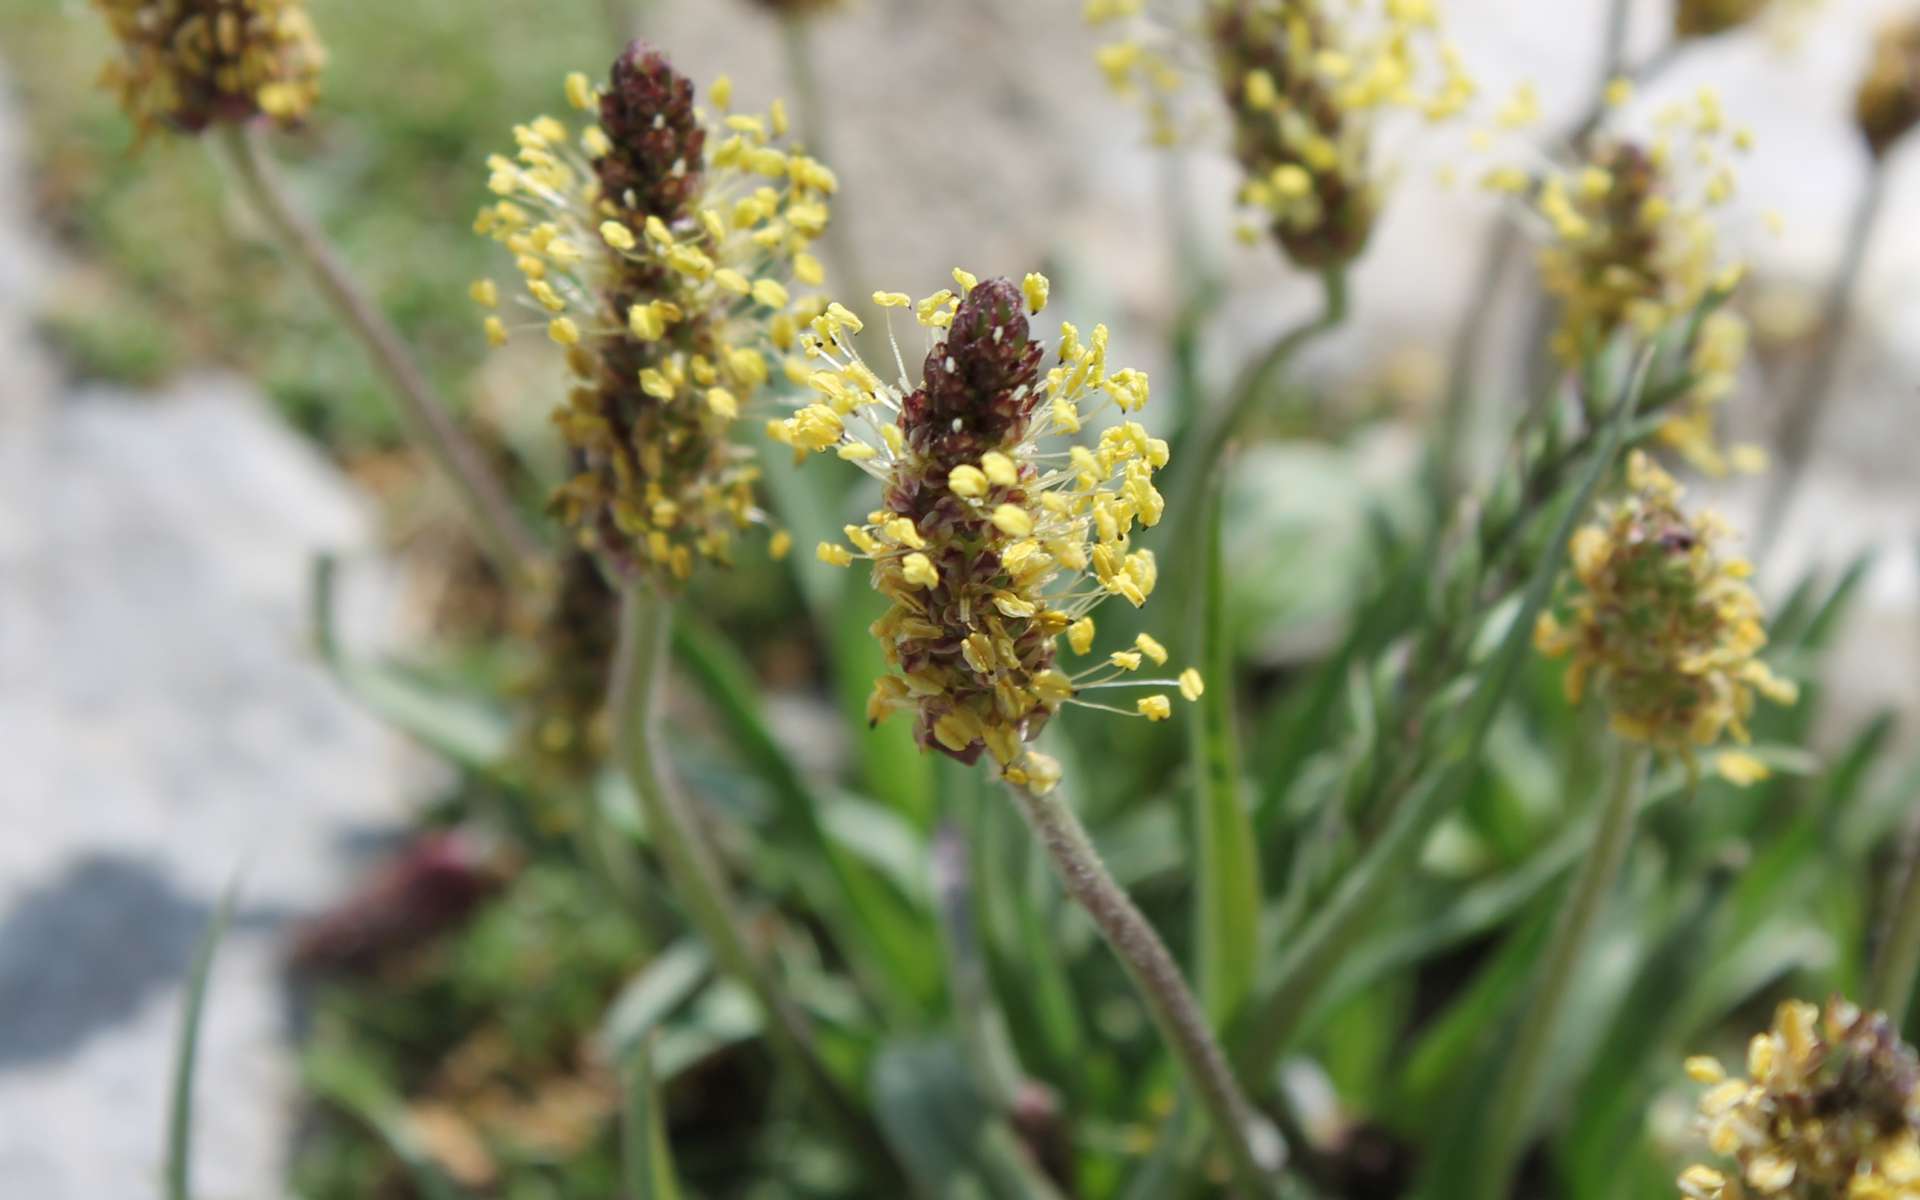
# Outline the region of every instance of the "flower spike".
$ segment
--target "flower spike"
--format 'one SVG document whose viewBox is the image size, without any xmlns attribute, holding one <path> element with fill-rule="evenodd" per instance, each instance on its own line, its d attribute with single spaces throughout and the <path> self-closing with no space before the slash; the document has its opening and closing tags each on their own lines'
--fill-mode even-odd
<svg viewBox="0 0 1920 1200">
<path fill-rule="evenodd" d="M 916 303 L 902 293 L 877 293 L 873 302 L 884 311 L 911 307 L 930 340 L 919 383 L 886 382 L 862 360 L 849 341 L 861 322 L 837 303 L 813 322 L 805 352 L 825 365 L 806 380 L 818 398 L 769 431 L 799 453 L 832 451 L 882 480 L 882 506 L 818 553 L 836 566 L 870 559 L 875 586 L 892 604 L 873 627 L 892 669 L 877 682 L 868 713 L 875 722 L 896 711 L 912 712 L 920 745 L 970 763 L 988 753 L 1010 781 L 1044 793 L 1058 780 L 1058 764 L 1026 747 L 1062 705 L 1074 702 L 1159 721 L 1171 713 L 1165 695 L 1143 698 L 1131 709 L 1092 703 L 1087 693 L 1109 687 L 1163 684 L 1197 698 L 1203 683 L 1190 669 L 1177 679 L 1135 681 L 1133 672 L 1167 662 L 1165 647 L 1145 634 L 1132 645 L 1071 674 L 1056 664 L 1060 634 L 1077 657 L 1093 653 L 1093 608 L 1111 595 L 1142 606 L 1158 578 L 1153 555 L 1129 545 L 1133 528 L 1157 524 L 1164 506 L 1152 475 L 1167 462 L 1167 445 L 1125 418 L 1098 436 L 1054 450 L 1042 447 L 1108 411 L 1131 414 L 1148 401 L 1148 378 L 1137 370 L 1107 370 L 1108 330 L 1100 325 L 1086 338 L 1065 324 L 1053 364 L 1030 324 L 1051 290 L 1043 276 L 983 281 L 956 270 L 957 292 L 947 288 Z"/>
<path fill-rule="evenodd" d="M 553 416 L 572 453 L 573 475 L 557 492 L 552 506 L 589 546 L 624 571 L 644 570 L 664 584 L 686 580 L 697 558 L 726 564 L 736 532 L 764 519 L 753 498 L 759 471 L 748 451 L 728 440 L 731 426 L 764 388 L 781 351 L 792 347 L 800 325 L 818 310 L 813 300 L 796 299 L 789 285 L 822 283 L 822 267 L 807 249 L 824 228 L 836 180 L 828 167 L 783 146 L 785 111 L 715 116 L 696 107 L 693 86 L 657 49 L 636 40 L 617 60 L 603 89 L 576 73 L 565 82 L 571 106 L 598 119 L 576 130 L 548 115 L 516 128 L 517 156 L 494 155 L 490 188 L 501 198 L 481 210 L 475 226 L 511 251 L 525 286 L 516 303 L 530 325 L 564 348 L 574 387 Z M 501 288 L 487 279 L 473 286 L 473 299 L 488 311 L 501 304 Z M 489 311 L 484 323 L 490 341 L 503 344 L 511 333 L 506 318 Z M 709 97 L 723 115 L 731 104 L 731 84 L 722 78 Z M 782 553 L 786 535 L 776 533 L 771 548 Z"/>
<path fill-rule="evenodd" d="M 1751 570 L 1743 560 L 1721 558 L 1714 546 L 1727 532 L 1711 512 L 1691 517 L 1680 510 L 1681 486 L 1637 450 L 1628 464 L 1628 495 L 1602 512 L 1601 519 L 1576 531 L 1569 548 L 1578 589 L 1571 605 L 1571 624 L 1544 613 L 1535 629 L 1536 646 L 1551 657 L 1572 656 L 1565 680 L 1568 698 L 1578 701 L 1592 682 L 1602 693 L 1616 734 L 1692 760 L 1694 749 L 1714 746 L 1725 733 L 1744 743 L 1756 694 L 1778 703 L 1793 703 L 1797 691 L 1756 657 L 1767 641 L 1759 602 L 1745 580 Z M 1765 772 L 1750 755 L 1722 755 L 1721 772 L 1736 782 L 1748 782 Z"/>
</svg>

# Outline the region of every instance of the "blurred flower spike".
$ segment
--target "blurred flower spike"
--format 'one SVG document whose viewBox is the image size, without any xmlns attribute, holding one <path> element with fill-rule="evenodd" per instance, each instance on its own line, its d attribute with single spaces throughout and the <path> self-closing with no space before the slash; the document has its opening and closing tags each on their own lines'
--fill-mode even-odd
<svg viewBox="0 0 1920 1200">
<path fill-rule="evenodd" d="M 803 18 L 823 15 L 842 8 L 847 0 L 756 0 L 760 7 L 785 18 Z"/>
<path fill-rule="evenodd" d="M 1822 1010 L 1809 1002 L 1789 1001 L 1779 1007 L 1770 1030 L 1751 1039 L 1744 1078 L 1730 1076 L 1719 1060 L 1702 1056 L 1686 1060 L 1687 1075 L 1708 1089 L 1699 1101 L 1700 1122 L 1711 1151 L 1738 1164 L 1730 1171 L 1707 1165 L 1690 1166 L 1678 1179 L 1680 1194 L 1690 1200 L 1743 1200 L 1770 1196 L 1786 1200 L 1916 1200 L 1920 1193 L 1920 1061 L 1888 1017 L 1835 998 Z"/>
<path fill-rule="evenodd" d="M 143 135 L 157 127 L 195 134 L 215 124 L 244 122 L 263 117 L 288 127 L 303 121 L 317 100 L 319 75 L 327 59 L 302 0 L 95 0 L 122 51 L 103 71 L 102 84 L 116 92 L 123 108 Z"/>
<path fill-rule="evenodd" d="M 695 107 L 693 86 L 656 49 L 636 41 L 619 57 L 603 89 L 578 73 L 566 79 L 566 98 L 590 119 L 578 129 L 548 115 L 515 128 L 517 155 L 492 157 L 490 189 L 500 198 L 480 211 L 474 228 L 509 249 L 521 276 L 512 319 L 498 314 L 503 290 L 487 279 L 472 288 L 490 341 L 502 345 L 514 331 L 539 331 L 564 349 L 573 387 L 552 417 L 569 446 L 573 475 L 557 492 L 552 506 L 587 545 L 623 571 L 643 570 L 668 585 L 688 579 L 697 558 L 727 564 L 737 532 L 765 520 L 753 497 L 759 472 L 750 452 L 728 440 L 732 425 L 763 390 L 781 353 L 792 348 L 819 301 L 794 297 L 789 285 L 823 283 L 822 265 L 807 249 L 825 228 L 837 179 L 820 161 L 782 147 L 789 120 L 778 102 L 765 114 L 729 114 L 732 85 L 723 77 L 710 90 L 714 114 Z M 771 550 L 784 554 L 787 535 L 775 533 Z"/>
<path fill-rule="evenodd" d="M 815 320 L 805 350 L 823 365 L 807 380 L 818 398 L 769 431 L 799 454 L 831 451 L 882 481 L 882 506 L 845 532 L 847 544 L 824 543 L 819 556 L 839 566 L 864 557 L 889 608 L 873 627 L 892 669 L 878 680 L 868 710 L 875 722 L 896 711 L 912 712 L 920 745 L 971 763 L 987 752 L 1011 783 L 1045 793 L 1059 779 L 1059 764 L 1026 746 L 1064 703 L 1162 720 L 1172 713 L 1168 694 L 1147 694 L 1128 709 L 1099 703 L 1089 697 L 1112 688 L 1165 686 L 1192 700 L 1202 692 L 1201 676 L 1190 668 L 1175 678 L 1139 679 L 1136 671 L 1166 665 L 1168 651 L 1149 635 L 1072 673 L 1055 665 L 1060 634 L 1076 656 L 1090 656 L 1096 631 L 1091 611 L 1110 595 L 1144 605 L 1158 578 L 1153 554 L 1129 547 L 1130 532 L 1159 522 L 1164 504 L 1152 477 L 1167 462 L 1168 446 L 1128 417 L 1148 402 L 1148 378 L 1134 369 L 1107 370 L 1108 330 L 1097 325 L 1089 337 L 1064 324 L 1052 367 L 1029 322 L 1047 303 L 1049 285 L 1042 275 L 984 281 L 956 269 L 957 292 L 948 288 L 914 303 L 905 293 L 877 293 L 872 300 L 881 310 L 910 309 L 929 339 L 920 384 L 912 385 L 895 341 L 896 382 L 887 383 L 860 358 L 850 340 L 862 323 L 839 304 Z M 1096 438 L 1073 437 L 1110 410 L 1121 415 Z M 1074 439 L 1063 449 L 1042 448 L 1056 436 Z"/>
<path fill-rule="evenodd" d="M 1493 168 L 1481 180 L 1486 189 L 1520 198 L 1542 241 L 1537 262 L 1543 287 L 1559 304 L 1560 316 L 1551 346 L 1563 364 L 1577 364 L 1623 334 L 1643 342 L 1705 307 L 1688 351 L 1694 386 L 1670 410 L 1659 432 L 1661 440 L 1706 474 L 1723 475 L 1729 467 L 1757 469 L 1764 460 L 1747 450 L 1724 452 L 1715 437 L 1719 404 L 1734 389 L 1750 340 L 1745 320 L 1719 306 L 1739 283 L 1743 269 L 1723 256 L 1715 214 L 1734 198 L 1738 186 L 1731 156 L 1751 146 L 1751 133 L 1731 126 L 1714 90 L 1704 89 L 1689 100 L 1669 106 L 1657 116 L 1658 133 L 1649 144 L 1606 135 L 1589 142 L 1581 161 L 1531 173 L 1512 166 Z"/>
<path fill-rule="evenodd" d="M 1920 14 L 1884 26 L 1876 37 L 1869 65 L 1856 99 L 1856 123 L 1875 158 L 1884 157 L 1920 120 Z"/>
<path fill-rule="evenodd" d="M 1566 620 L 1544 613 L 1535 628 L 1536 646 L 1550 657 L 1570 656 L 1564 688 L 1576 703 L 1592 686 L 1607 707 L 1615 734 L 1683 757 L 1692 766 L 1694 750 L 1713 746 L 1726 734 L 1743 743 L 1757 694 L 1782 705 L 1794 702 L 1797 691 L 1756 657 L 1767 641 L 1759 602 L 1746 581 L 1751 569 L 1744 560 L 1721 558 L 1714 546 L 1727 532 L 1711 512 L 1691 518 L 1680 509 L 1681 486 L 1637 450 L 1628 461 L 1627 495 L 1602 510 L 1599 520 L 1578 530 L 1569 544 L 1576 587 Z M 1723 753 L 1717 765 L 1724 776 L 1742 785 L 1764 776 L 1765 768 L 1749 754 Z"/>
<path fill-rule="evenodd" d="M 1433 0 L 1386 0 L 1337 5 L 1314 0 L 1204 0 L 1192 28 L 1169 27 L 1146 14 L 1144 0 L 1087 0 L 1083 10 L 1089 25 L 1116 27 L 1121 37 L 1098 48 L 1097 61 L 1112 88 L 1124 96 L 1144 98 L 1156 143 L 1178 141 L 1181 119 L 1176 106 L 1187 77 L 1182 64 L 1211 58 L 1213 82 L 1225 99 L 1233 130 L 1233 151 L 1245 174 L 1238 198 L 1255 216 L 1241 231 L 1246 241 L 1269 231 L 1296 265 L 1320 271 L 1346 264 L 1364 250 L 1381 203 L 1381 173 L 1372 159 L 1374 117 L 1390 109 L 1417 111 L 1436 121 L 1462 113 L 1476 94 L 1456 49 L 1440 43 Z"/>
</svg>

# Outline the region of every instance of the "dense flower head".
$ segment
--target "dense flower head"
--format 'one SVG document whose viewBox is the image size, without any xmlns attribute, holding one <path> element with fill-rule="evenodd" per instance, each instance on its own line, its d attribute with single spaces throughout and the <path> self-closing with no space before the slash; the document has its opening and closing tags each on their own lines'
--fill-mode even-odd
<svg viewBox="0 0 1920 1200">
<path fill-rule="evenodd" d="M 1689 517 L 1679 506 L 1682 487 L 1638 450 L 1629 458 L 1627 493 L 1574 535 L 1569 546 L 1576 586 L 1565 622 L 1551 613 L 1543 614 L 1535 631 L 1536 645 L 1549 656 L 1572 656 L 1564 681 L 1569 698 L 1578 702 L 1591 682 L 1602 695 L 1617 734 L 1691 759 L 1694 748 L 1713 746 L 1726 733 L 1743 742 L 1756 695 L 1790 704 L 1795 690 L 1756 657 L 1767 642 L 1760 603 L 1746 581 L 1751 569 L 1742 559 L 1724 558 L 1715 549 L 1727 531 L 1711 512 Z M 1738 754 L 1722 765 L 1722 773 L 1739 782 L 1753 777 L 1758 764 Z"/>
<path fill-rule="evenodd" d="M 1077 657 L 1091 654 L 1095 633 L 1092 610 L 1111 594 L 1141 606 L 1154 589 L 1158 571 L 1151 552 L 1130 547 L 1131 532 L 1158 523 L 1164 505 L 1152 475 L 1167 462 L 1168 445 L 1128 418 L 1148 401 L 1148 379 L 1141 371 L 1107 369 L 1108 330 L 1100 325 L 1086 339 L 1069 323 L 1053 355 L 1033 334 L 1029 314 L 1043 310 L 1050 290 L 1043 276 L 982 281 L 956 270 L 957 292 L 947 288 L 916 303 L 901 293 L 876 293 L 873 302 L 884 311 L 909 307 L 930 341 L 918 385 L 911 383 L 895 342 L 896 382 L 883 382 L 851 344 L 862 322 L 837 303 L 813 322 L 805 351 L 822 365 L 806 381 L 819 397 L 768 431 L 799 454 L 832 451 L 881 481 L 882 500 L 864 524 L 845 527 L 846 544 L 822 543 L 819 557 L 842 567 L 865 557 L 889 608 L 873 627 L 892 669 L 877 682 L 868 713 L 875 722 L 896 711 L 913 713 L 920 745 L 970 763 L 988 753 L 1012 783 L 1045 791 L 1059 779 L 1059 765 L 1026 746 L 1064 703 L 1098 706 L 1086 694 L 1113 687 L 1165 685 L 1197 699 L 1202 680 L 1191 668 L 1175 679 L 1137 680 L 1132 672 L 1167 663 L 1167 649 L 1148 635 L 1074 673 L 1055 665 L 1060 634 Z M 1110 408 L 1122 416 L 1095 437 L 1050 450 L 1050 439 L 1076 435 Z M 1171 714 L 1167 695 L 1139 697 L 1130 712 L 1157 721 Z"/>
<path fill-rule="evenodd" d="M 216 123 L 243 122 L 261 116 L 289 126 L 306 117 L 317 97 L 319 75 L 326 57 L 302 0 L 92 0 L 105 17 L 123 52 L 104 69 L 102 82 L 118 93 L 123 108 L 142 131 L 160 126 L 194 134 Z"/>
<path fill-rule="evenodd" d="M 1730 1077 L 1719 1061 L 1706 1056 L 1687 1060 L 1688 1075 L 1709 1089 L 1700 1100 L 1701 1125 L 1712 1152 L 1738 1164 L 1731 1172 L 1703 1164 L 1690 1167 L 1679 1177 L 1680 1192 L 1690 1200 L 1746 1200 L 1755 1196 L 1787 1200 L 1920 1200 L 1920 1057 L 1899 1039 L 1897 1026 L 1887 1017 L 1835 998 L 1822 1010 L 1809 1002 L 1789 1001 L 1780 1006 L 1769 1031 L 1755 1036 L 1748 1047 L 1747 1078 Z"/>
<path fill-rule="evenodd" d="M 1676 36 L 1683 38 L 1714 36 L 1746 24 L 1758 16 L 1772 0 L 1678 0 L 1674 7 L 1674 31 Z"/>
<path fill-rule="evenodd" d="M 1703 307 L 1708 308 L 1687 348 L 1694 386 L 1670 409 L 1658 435 L 1669 446 L 1707 474 L 1725 474 L 1729 464 L 1751 468 L 1758 461 L 1752 451 L 1724 452 L 1716 438 L 1719 405 L 1734 388 L 1748 347 L 1748 327 L 1739 315 L 1718 306 L 1739 283 L 1741 266 L 1724 258 L 1716 214 L 1737 192 L 1732 155 L 1751 146 L 1751 132 L 1731 126 L 1715 91 L 1704 88 L 1692 98 L 1669 106 L 1658 115 L 1656 135 L 1644 141 L 1606 134 L 1587 141 L 1578 160 L 1531 172 L 1512 166 L 1494 168 L 1481 181 L 1490 190 L 1525 198 L 1530 221 L 1539 233 L 1538 267 L 1543 288 L 1560 306 L 1551 348 L 1562 363 L 1575 364 L 1621 334 L 1643 342 Z"/>
<path fill-rule="evenodd" d="M 784 17 L 804 17 L 817 15 L 843 7 L 845 0 L 757 0 L 760 6 Z"/>
<path fill-rule="evenodd" d="M 1856 123 L 1875 157 L 1883 156 L 1920 121 L 1920 15 L 1884 26 L 1876 36 L 1869 66 L 1856 98 Z"/>
<path fill-rule="evenodd" d="M 1092 25 L 1117 25 L 1122 37 L 1099 48 L 1097 60 L 1111 87 L 1125 96 L 1145 96 L 1156 142 L 1169 143 L 1179 136 L 1175 99 L 1184 82 L 1181 61 L 1206 55 L 1232 121 L 1233 150 L 1246 176 L 1238 198 L 1259 220 L 1242 231 L 1252 239 L 1265 227 L 1297 264 L 1317 270 L 1343 264 L 1362 252 L 1382 199 L 1372 148 L 1374 117 L 1385 109 L 1413 109 L 1437 120 L 1459 113 L 1475 94 L 1453 47 L 1432 48 L 1439 26 L 1431 0 L 1385 0 L 1378 4 L 1337 5 L 1318 0 L 1204 0 L 1195 31 L 1166 28 L 1146 16 L 1142 0 L 1087 0 L 1084 15 Z M 1439 63 L 1441 82 L 1425 94 L 1418 85 L 1430 59 Z"/>
<path fill-rule="evenodd" d="M 723 77 L 709 93 L 718 115 L 696 108 L 693 86 L 655 49 L 636 41 L 617 60 L 603 89 L 576 73 L 565 82 L 570 104 L 595 119 L 576 130 L 548 115 L 516 128 L 517 156 L 490 159 L 496 201 L 481 210 L 474 228 L 510 249 L 523 280 L 518 326 L 539 329 L 565 349 L 573 387 L 552 415 L 569 448 L 573 472 L 554 497 L 554 508 L 589 546 L 622 570 L 646 569 L 661 581 L 685 580 L 697 558 L 726 563 L 738 532 L 764 519 L 753 498 L 758 472 L 750 452 L 729 440 L 730 427 L 762 390 L 818 301 L 793 297 L 789 283 L 819 284 L 823 268 L 807 248 L 824 229 L 836 179 L 824 164 L 781 146 L 789 122 L 778 102 L 766 114 L 729 114 L 732 85 Z M 473 285 L 473 299 L 488 310 L 500 306 L 502 289 L 485 279 Z M 484 321 L 490 342 L 504 343 L 515 326 L 494 312 Z M 772 549 L 783 553 L 786 537 L 776 533 Z"/>
</svg>

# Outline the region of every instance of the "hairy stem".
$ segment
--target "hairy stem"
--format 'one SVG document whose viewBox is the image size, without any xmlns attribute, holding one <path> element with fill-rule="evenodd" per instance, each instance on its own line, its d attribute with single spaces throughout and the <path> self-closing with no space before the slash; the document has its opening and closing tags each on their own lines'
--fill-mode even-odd
<svg viewBox="0 0 1920 1200">
<path fill-rule="evenodd" d="M 298 210 L 275 175 L 256 130 L 230 126 L 221 132 L 219 142 L 253 206 L 286 250 L 302 265 L 343 324 L 362 346 L 394 394 L 399 415 L 411 442 L 425 452 L 458 492 L 479 543 L 505 577 L 522 583 L 537 574 L 535 566 L 546 557 L 542 543 L 520 516 L 516 506 L 478 448 L 464 434 L 443 406 L 398 332 L 360 288 L 321 231 Z"/>
<path fill-rule="evenodd" d="M 1494 1090 L 1472 1194 L 1478 1200 L 1499 1200 L 1506 1195 L 1513 1170 L 1526 1145 L 1550 1059 L 1550 1050 L 1576 976 L 1587 954 L 1627 856 L 1646 779 L 1649 759 L 1644 747 L 1623 741 L 1616 746 L 1612 775 L 1594 842 L 1559 913 L 1536 985 L 1508 1050 Z"/>
<path fill-rule="evenodd" d="M 1285 1157 L 1285 1146 L 1276 1129 L 1252 1108 L 1234 1077 L 1199 1004 L 1160 937 L 1105 867 L 1082 824 L 1058 792 L 1041 795 L 1015 786 L 1011 790 L 1027 822 L 1045 850 L 1065 891 L 1088 913 L 1129 974 L 1162 1035 L 1206 1109 L 1243 1185 L 1260 1195 L 1275 1195 L 1275 1176 Z"/>
<path fill-rule="evenodd" d="M 610 683 L 608 710 L 615 722 L 618 755 L 639 803 L 656 850 L 690 920 L 710 946 L 721 969 L 749 989 L 759 1003 L 770 1048 L 796 1076 L 803 1078 L 870 1167 L 891 1180 L 898 1172 L 876 1129 L 818 1058 L 804 1015 L 784 994 L 748 942 L 723 873 L 697 829 L 695 814 L 669 775 L 662 746 L 660 701 L 672 626 L 670 605 L 642 581 L 627 581 L 623 587 L 618 643 Z"/>
<path fill-rule="evenodd" d="M 1886 172 L 1876 156 L 1866 184 L 1857 199 L 1848 227 L 1846 244 L 1824 306 L 1818 342 L 1787 403 L 1775 441 L 1781 459 L 1755 534 L 1755 560 L 1763 563 L 1772 550 L 1810 460 L 1819 416 L 1834 382 L 1851 323 L 1855 295 L 1886 195 Z"/>
</svg>

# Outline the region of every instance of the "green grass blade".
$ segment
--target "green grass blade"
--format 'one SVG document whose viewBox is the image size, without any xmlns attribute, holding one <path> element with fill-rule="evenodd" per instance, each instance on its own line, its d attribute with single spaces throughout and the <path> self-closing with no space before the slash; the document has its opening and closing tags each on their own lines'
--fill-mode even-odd
<svg viewBox="0 0 1920 1200">
<path fill-rule="evenodd" d="M 222 894 L 191 964 L 176 1050 L 168 1113 L 164 1175 L 166 1200 L 191 1200 L 190 1175 L 192 1151 L 193 1087 L 202 1021 L 215 957 L 230 923 L 237 881 Z"/>
<path fill-rule="evenodd" d="M 636 1045 L 630 1061 L 621 1126 L 622 1164 L 627 1196 L 634 1200 L 678 1200 L 683 1195 L 674 1167 L 666 1129 L 664 1106 L 653 1066 L 651 1036 Z"/>
<path fill-rule="evenodd" d="M 342 1055 L 309 1055 L 304 1076 L 309 1091 L 358 1121 L 375 1134 L 406 1171 L 406 1177 L 423 1200 L 461 1200 L 463 1193 L 441 1170 L 415 1130 L 404 1103 L 370 1063 Z"/>
<path fill-rule="evenodd" d="M 832 834 L 816 793 L 765 722 L 752 673 L 732 644 L 711 629 L 681 612 L 675 622 L 674 649 L 677 662 L 688 671 L 726 725 L 730 742 L 779 801 L 778 835 L 791 844 L 807 845 L 827 871 L 837 895 L 829 900 L 822 915 L 860 944 L 866 976 L 878 974 L 888 980 L 888 1007 L 905 1020 L 929 1012 L 941 994 L 940 964 L 911 908 Z"/>
<path fill-rule="evenodd" d="M 1197 776 L 1193 799 L 1197 854 L 1195 881 L 1198 892 L 1195 934 L 1200 992 L 1209 1017 L 1216 1028 L 1225 1028 L 1236 1017 L 1252 988 L 1260 941 L 1261 886 L 1256 837 L 1243 791 L 1243 766 L 1233 710 L 1234 678 L 1225 620 L 1225 579 L 1222 544 L 1223 505 L 1218 475 L 1208 497 L 1206 567 L 1200 588 L 1197 647 L 1208 686 L 1190 723 Z"/>
</svg>

